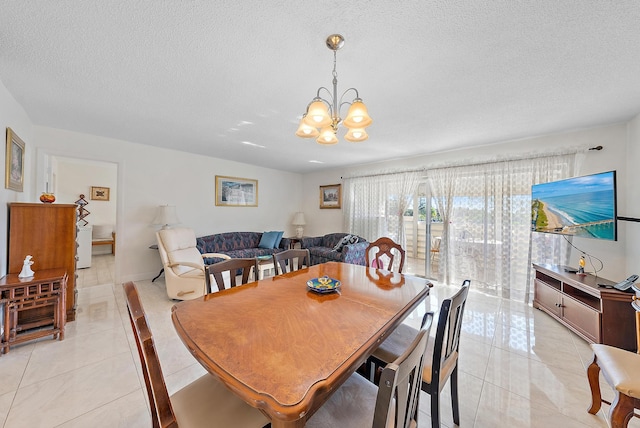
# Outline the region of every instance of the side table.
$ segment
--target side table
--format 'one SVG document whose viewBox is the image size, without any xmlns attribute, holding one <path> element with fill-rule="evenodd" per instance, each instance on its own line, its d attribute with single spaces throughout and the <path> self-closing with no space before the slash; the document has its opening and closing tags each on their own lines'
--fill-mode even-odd
<svg viewBox="0 0 640 428">
<path fill-rule="evenodd" d="M 32 278 L 19 278 L 17 274 L 9 274 L 0 279 L 0 299 L 3 309 L 3 333 L 0 339 L 0 347 L 3 353 L 7 353 L 12 345 L 50 335 L 55 339 L 63 340 L 66 320 L 66 295 L 67 275 L 65 269 L 59 268 L 37 271 Z"/>
<path fill-rule="evenodd" d="M 151 282 L 153 282 L 161 276 L 164 272 L 164 267 L 159 271 L 158 275 L 153 278 Z M 154 244 L 149 246 L 149 249 L 153 249 L 158 250 L 158 245 L 156 244 Z"/>
<path fill-rule="evenodd" d="M 296 244 L 301 242 L 303 238 L 306 238 L 306 236 L 304 236 L 299 238 L 297 237 L 287 237 L 286 239 L 290 240 L 289 250 L 290 249 L 294 249 Z"/>
<path fill-rule="evenodd" d="M 275 266 L 273 262 L 273 256 L 257 256 L 258 264 L 258 278 L 256 279 L 264 279 L 264 271 L 274 269 L 274 276 L 276 272 L 275 270 Z"/>
</svg>

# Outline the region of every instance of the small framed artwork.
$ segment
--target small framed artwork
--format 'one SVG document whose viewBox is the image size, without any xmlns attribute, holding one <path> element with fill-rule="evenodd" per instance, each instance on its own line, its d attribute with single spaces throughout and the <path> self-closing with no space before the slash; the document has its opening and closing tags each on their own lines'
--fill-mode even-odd
<svg viewBox="0 0 640 428">
<path fill-rule="evenodd" d="M 320 186 L 320 209 L 337 209 L 341 208 L 341 184 L 335 184 L 329 185 Z"/>
<path fill-rule="evenodd" d="M 91 186 L 91 200 L 108 201 L 109 201 L 110 197 L 109 192 L 110 194 L 110 189 L 107 187 L 103 187 Z"/>
<path fill-rule="evenodd" d="M 215 206 L 235 206 L 258 207 L 258 182 L 257 180 L 234 177 L 220 176 L 215 175 Z"/>
<path fill-rule="evenodd" d="M 11 128 L 6 128 L 6 163 L 5 184 L 5 188 L 20 192 L 23 192 L 24 171 L 25 143 L 15 134 Z"/>
</svg>

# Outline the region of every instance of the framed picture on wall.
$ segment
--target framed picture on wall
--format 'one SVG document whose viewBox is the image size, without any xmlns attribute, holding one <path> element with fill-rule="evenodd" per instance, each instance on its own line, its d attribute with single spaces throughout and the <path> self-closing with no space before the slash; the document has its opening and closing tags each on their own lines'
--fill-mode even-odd
<svg viewBox="0 0 640 428">
<path fill-rule="evenodd" d="M 335 184 L 329 185 L 320 186 L 320 209 L 337 209 L 341 208 L 341 184 Z"/>
<path fill-rule="evenodd" d="M 258 182 L 257 180 L 234 177 L 220 176 L 215 175 L 215 206 L 233 206 L 258 207 Z"/>
<path fill-rule="evenodd" d="M 6 161 L 5 184 L 5 188 L 20 192 L 23 192 L 24 172 L 25 143 L 15 134 L 11 128 L 6 128 Z"/>
<path fill-rule="evenodd" d="M 110 189 L 107 187 L 103 187 L 91 186 L 91 200 L 108 201 L 109 201 L 109 196 Z"/>
</svg>

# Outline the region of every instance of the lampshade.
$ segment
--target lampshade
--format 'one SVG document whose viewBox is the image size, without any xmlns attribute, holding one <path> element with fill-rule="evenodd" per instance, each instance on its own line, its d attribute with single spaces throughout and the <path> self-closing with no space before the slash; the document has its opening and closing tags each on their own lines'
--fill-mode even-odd
<svg viewBox="0 0 640 428">
<path fill-rule="evenodd" d="M 337 144 L 338 142 L 337 135 L 336 137 L 335 132 L 331 126 L 325 126 L 320 132 L 320 134 L 316 141 L 321 144 L 330 145 Z"/>
<path fill-rule="evenodd" d="M 364 141 L 368 139 L 368 135 L 364 129 L 365 128 L 353 128 L 349 129 L 345 136 L 345 140 L 346 140 L 350 142 L 360 142 Z"/>
<path fill-rule="evenodd" d="M 155 218 L 153 220 L 152 224 L 157 225 L 162 225 L 162 228 L 165 229 L 169 228 L 169 225 L 176 224 L 180 223 L 176 213 L 176 207 L 168 205 L 162 205 L 158 207 Z"/>
<path fill-rule="evenodd" d="M 372 120 L 368 114 L 367 109 L 361 99 L 357 98 L 353 102 L 343 123 L 345 127 L 350 128 L 364 128 L 372 124 Z"/>
<path fill-rule="evenodd" d="M 309 106 L 305 118 L 303 119 L 304 123 L 310 126 L 321 128 L 331 124 L 332 120 L 329 114 L 327 105 L 322 101 L 316 99 Z"/>
<path fill-rule="evenodd" d="M 310 126 L 304 122 L 306 116 L 301 119 L 299 127 L 295 135 L 299 137 L 306 138 L 315 138 L 319 136 L 319 131 L 314 126 Z"/>
<path fill-rule="evenodd" d="M 293 225 L 304 225 L 306 224 L 303 212 L 297 212 L 294 216 L 294 218 L 292 222 Z"/>
</svg>

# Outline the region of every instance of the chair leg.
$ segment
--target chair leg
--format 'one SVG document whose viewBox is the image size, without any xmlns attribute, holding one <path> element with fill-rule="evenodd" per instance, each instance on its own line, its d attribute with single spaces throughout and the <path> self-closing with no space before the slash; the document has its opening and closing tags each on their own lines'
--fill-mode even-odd
<svg viewBox="0 0 640 428">
<path fill-rule="evenodd" d="M 629 421 L 634 413 L 634 399 L 617 391 L 616 392 L 616 397 L 611 406 L 609 413 L 612 428 L 626 428 Z"/>
<path fill-rule="evenodd" d="M 455 425 L 459 426 L 460 424 L 459 408 L 458 391 L 458 371 L 457 364 L 450 376 L 451 395 L 453 415 L 453 421 Z"/>
<path fill-rule="evenodd" d="M 594 353 L 593 361 L 589 366 L 587 370 L 587 375 L 591 392 L 591 396 L 592 400 L 591 405 L 587 411 L 591 414 L 596 414 L 600 410 L 601 406 L 602 399 L 601 395 L 599 379 L 600 368 L 597 363 L 597 359 Z"/>
<path fill-rule="evenodd" d="M 435 388 L 430 394 L 431 398 L 431 428 L 440 428 L 440 423 L 439 394 L 439 388 Z"/>
</svg>

